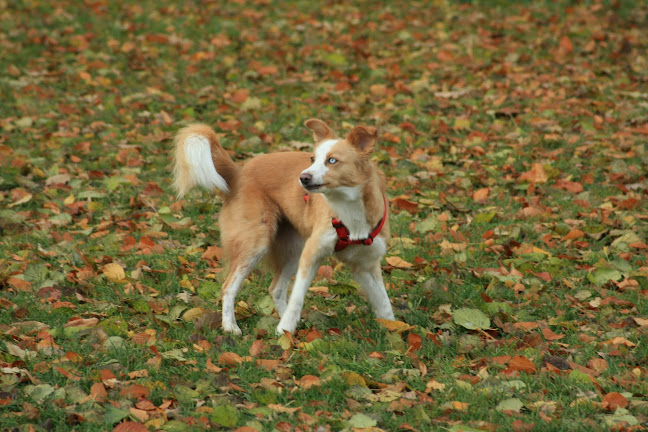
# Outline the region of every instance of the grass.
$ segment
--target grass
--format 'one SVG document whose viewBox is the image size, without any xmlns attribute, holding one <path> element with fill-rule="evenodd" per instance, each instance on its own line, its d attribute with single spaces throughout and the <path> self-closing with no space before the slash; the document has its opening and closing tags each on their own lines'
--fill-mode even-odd
<svg viewBox="0 0 648 432">
<path fill-rule="evenodd" d="M 628 2 L 532 2 L 515 5 L 505 2 L 415 2 L 403 5 L 248 2 L 93 2 L 8 2 L 0 11 L 0 129 L 0 397 L 0 424 L 7 430 L 288 430 L 639 430 L 648 426 L 647 343 L 646 184 L 648 119 L 645 28 L 647 8 Z M 382 266 L 399 327 L 375 321 L 365 300 L 346 271 L 332 258 L 333 278 L 315 281 L 294 339 L 272 336 L 278 319 L 266 291 L 271 277 L 259 269 L 243 286 L 237 311 L 242 338 L 222 334 L 219 317 L 223 262 L 201 256 L 219 243 L 217 216 L 222 200 L 200 190 L 177 202 L 169 184 L 171 138 L 180 126 L 197 120 L 213 125 L 238 161 L 270 151 L 309 147 L 310 137 L 300 124 L 308 117 L 321 117 L 343 134 L 358 122 L 378 126 L 381 140 L 374 159 L 388 176 L 392 237 L 387 255 L 413 265 Z M 490 324 L 468 329 L 455 314 L 463 308 Z M 118 264 L 125 277 L 111 277 L 107 265 Z"/>
</svg>

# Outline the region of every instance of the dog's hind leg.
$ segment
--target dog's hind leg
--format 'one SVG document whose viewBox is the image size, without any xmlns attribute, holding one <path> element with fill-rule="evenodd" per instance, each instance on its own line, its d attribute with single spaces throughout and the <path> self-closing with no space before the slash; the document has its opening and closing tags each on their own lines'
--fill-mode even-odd
<svg viewBox="0 0 648 432">
<path fill-rule="evenodd" d="M 261 202 L 250 199 L 235 200 L 222 208 L 220 219 L 221 234 L 225 258 L 229 265 L 229 272 L 222 289 L 222 325 L 224 331 L 240 335 L 241 331 L 236 322 L 235 313 L 235 304 L 236 296 L 244 280 L 268 252 L 271 244 L 276 235 L 277 225 L 277 218 L 275 213 Z"/>
<path fill-rule="evenodd" d="M 287 294 L 292 278 L 295 274 L 298 268 L 300 255 L 303 248 L 304 242 L 295 229 L 286 222 L 279 225 L 277 235 L 271 247 L 269 254 L 269 259 L 271 267 L 275 271 L 275 275 L 269 288 L 269 292 L 274 302 L 276 310 L 280 317 L 283 316 L 287 306 Z"/>
<path fill-rule="evenodd" d="M 235 260 L 230 265 L 230 270 L 227 278 L 222 287 L 222 326 L 224 331 L 238 335 L 243 334 L 237 324 L 235 316 L 235 302 L 236 296 L 243 282 L 259 261 L 264 256 L 264 251 Z"/>
</svg>

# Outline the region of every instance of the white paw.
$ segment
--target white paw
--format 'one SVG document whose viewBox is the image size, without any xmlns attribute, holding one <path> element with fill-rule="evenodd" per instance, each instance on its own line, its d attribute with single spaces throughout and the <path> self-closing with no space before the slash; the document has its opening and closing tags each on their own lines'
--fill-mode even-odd
<svg viewBox="0 0 648 432">
<path fill-rule="evenodd" d="M 392 310 L 391 311 L 391 307 L 388 311 L 384 311 L 376 314 L 377 318 L 391 320 L 391 321 L 395 321 L 395 317 Z"/>
<path fill-rule="evenodd" d="M 277 327 L 276 332 L 277 336 L 282 336 L 287 330 L 290 334 L 294 333 L 297 326 L 297 319 L 290 319 L 290 314 L 285 314 L 281 319 Z"/>
<path fill-rule="evenodd" d="M 230 333 L 234 335 L 239 336 L 243 333 L 242 332 L 238 325 L 237 325 L 235 321 L 233 322 L 223 320 L 222 325 L 223 330 L 228 333 Z"/>
</svg>

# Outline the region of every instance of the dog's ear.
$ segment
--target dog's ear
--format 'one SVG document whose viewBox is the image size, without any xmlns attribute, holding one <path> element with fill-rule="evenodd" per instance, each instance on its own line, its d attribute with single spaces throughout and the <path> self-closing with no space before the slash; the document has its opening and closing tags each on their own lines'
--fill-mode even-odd
<svg viewBox="0 0 648 432">
<path fill-rule="evenodd" d="M 377 130 L 375 127 L 363 126 L 357 126 L 347 135 L 347 140 L 360 154 L 368 156 L 374 151 L 377 138 Z"/>
<path fill-rule="evenodd" d="M 326 123 L 321 120 L 317 119 L 309 119 L 304 122 L 305 126 L 313 132 L 314 141 L 319 142 L 330 139 L 335 139 L 336 135 Z"/>
</svg>

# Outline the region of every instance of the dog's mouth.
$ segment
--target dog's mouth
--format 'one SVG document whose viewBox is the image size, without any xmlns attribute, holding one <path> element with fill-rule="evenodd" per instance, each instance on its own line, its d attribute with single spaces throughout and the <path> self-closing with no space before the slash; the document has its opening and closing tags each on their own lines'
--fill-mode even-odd
<svg viewBox="0 0 648 432">
<path fill-rule="evenodd" d="M 322 184 L 313 184 L 303 185 L 303 187 L 307 190 L 311 192 L 315 191 L 323 187 L 324 186 L 323 182 Z"/>
</svg>

